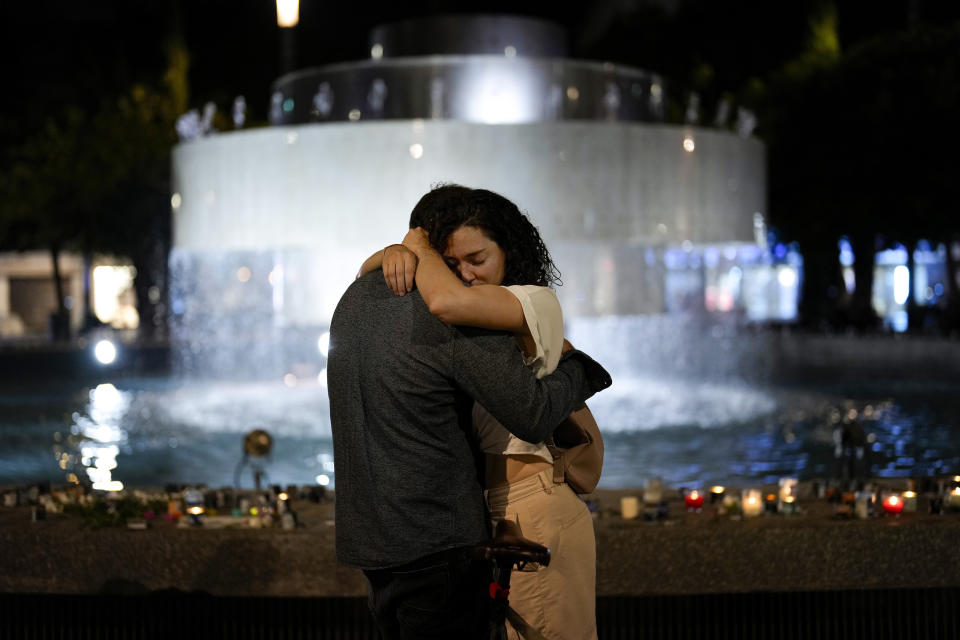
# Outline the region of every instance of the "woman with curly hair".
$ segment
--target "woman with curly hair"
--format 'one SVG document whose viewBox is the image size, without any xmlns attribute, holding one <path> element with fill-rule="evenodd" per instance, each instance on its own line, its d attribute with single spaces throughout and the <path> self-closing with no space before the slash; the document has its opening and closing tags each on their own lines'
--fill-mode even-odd
<svg viewBox="0 0 960 640">
<path fill-rule="evenodd" d="M 432 313 L 446 323 L 515 332 L 526 362 L 539 378 L 554 371 L 564 350 L 572 348 L 563 337 L 562 311 L 551 285 L 559 283 L 558 272 L 536 228 L 514 203 L 491 191 L 446 184 L 426 194 L 411 214 L 410 230 L 401 245 L 391 245 L 364 262 L 360 275 L 382 267 L 387 284 L 400 296 L 410 292 L 415 284 Z M 552 457 L 545 443 L 528 443 L 512 435 L 478 404 L 473 405 L 473 425 L 480 449 L 484 452 L 486 496 L 494 527 L 502 518 L 516 521 L 525 537 L 551 548 L 551 565 L 514 573 L 511 581 L 510 606 L 521 618 L 510 630 L 510 638 L 519 637 L 517 627 L 530 626 L 546 638 L 595 639 L 595 542 L 593 526 L 587 507 L 568 485 L 554 482 Z"/>
</svg>

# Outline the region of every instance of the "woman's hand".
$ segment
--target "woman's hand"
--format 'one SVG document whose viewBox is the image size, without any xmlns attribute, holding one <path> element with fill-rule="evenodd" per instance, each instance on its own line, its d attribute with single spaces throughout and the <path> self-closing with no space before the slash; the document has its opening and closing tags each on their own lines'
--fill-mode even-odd
<svg viewBox="0 0 960 640">
<path fill-rule="evenodd" d="M 429 236 L 425 230 L 421 227 L 417 227 L 409 230 L 403 241 L 403 246 L 413 252 L 416 256 L 421 257 L 424 253 L 432 250 L 429 241 Z"/>
<path fill-rule="evenodd" d="M 389 288 L 398 296 L 402 296 L 412 291 L 418 262 L 418 257 L 414 252 L 402 245 L 395 244 L 387 247 L 383 250 L 382 267 L 384 278 Z"/>
</svg>

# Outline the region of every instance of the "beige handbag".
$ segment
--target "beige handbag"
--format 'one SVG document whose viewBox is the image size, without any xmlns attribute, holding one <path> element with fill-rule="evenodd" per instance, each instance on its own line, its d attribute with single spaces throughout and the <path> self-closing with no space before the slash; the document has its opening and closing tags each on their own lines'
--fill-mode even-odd
<svg viewBox="0 0 960 640">
<path fill-rule="evenodd" d="M 574 410 L 566 420 L 560 424 L 546 443 L 548 448 L 554 459 L 554 481 L 558 483 L 565 482 L 578 494 L 588 494 L 593 492 L 601 476 L 604 452 L 604 445 L 599 428 L 588 407 L 584 404 L 578 409 Z"/>
</svg>

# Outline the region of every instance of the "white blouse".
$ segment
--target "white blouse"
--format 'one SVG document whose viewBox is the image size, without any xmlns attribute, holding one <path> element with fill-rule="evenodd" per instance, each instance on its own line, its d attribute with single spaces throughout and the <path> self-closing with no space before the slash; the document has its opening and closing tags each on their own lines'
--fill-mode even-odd
<svg viewBox="0 0 960 640">
<path fill-rule="evenodd" d="M 563 340 L 563 324 L 562 311 L 555 292 L 549 288 L 535 285 L 515 285 L 506 287 L 519 300 L 537 352 L 532 356 L 524 356 L 525 363 L 532 368 L 538 379 L 556 370 L 562 352 Z M 553 459 L 544 443 L 529 443 L 514 436 L 476 402 L 473 409 L 473 425 L 481 450 L 487 453 L 533 455 L 552 463 Z"/>
</svg>

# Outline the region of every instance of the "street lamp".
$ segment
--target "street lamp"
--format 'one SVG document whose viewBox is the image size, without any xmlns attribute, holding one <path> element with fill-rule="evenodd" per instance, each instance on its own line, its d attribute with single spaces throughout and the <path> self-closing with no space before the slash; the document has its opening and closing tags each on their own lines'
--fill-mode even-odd
<svg viewBox="0 0 960 640">
<path fill-rule="evenodd" d="M 277 22 L 279 27 L 284 28 L 291 28 L 297 26 L 299 19 L 299 0 L 277 0 L 276 4 L 277 8 Z"/>
<path fill-rule="evenodd" d="M 281 74 L 289 73 L 294 69 L 295 59 L 295 28 L 299 21 L 299 0 L 276 0 L 277 14 L 277 24 L 280 29 L 281 51 Z"/>
</svg>

